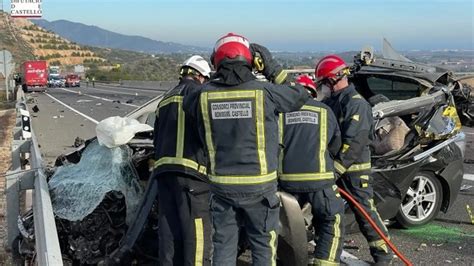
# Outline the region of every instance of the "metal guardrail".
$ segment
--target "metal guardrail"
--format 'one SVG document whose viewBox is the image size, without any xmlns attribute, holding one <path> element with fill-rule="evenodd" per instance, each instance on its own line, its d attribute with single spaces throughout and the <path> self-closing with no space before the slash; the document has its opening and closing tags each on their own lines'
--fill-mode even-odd
<svg viewBox="0 0 474 266">
<path fill-rule="evenodd" d="M 20 193 L 25 190 L 33 189 L 33 208 L 35 240 L 36 262 L 37 265 L 63 265 L 59 242 L 46 176 L 43 170 L 43 164 L 37 140 L 32 129 L 27 109 L 26 100 L 22 90 L 18 90 L 16 107 L 17 111 L 16 125 L 14 129 L 14 136 L 12 147 L 12 170 L 7 172 L 6 186 L 7 210 L 7 215 L 8 249 L 12 248 L 16 238 L 19 236 L 18 221 L 20 214 Z M 24 169 L 21 158 L 28 153 L 30 155 L 29 162 L 30 169 Z"/>
</svg>

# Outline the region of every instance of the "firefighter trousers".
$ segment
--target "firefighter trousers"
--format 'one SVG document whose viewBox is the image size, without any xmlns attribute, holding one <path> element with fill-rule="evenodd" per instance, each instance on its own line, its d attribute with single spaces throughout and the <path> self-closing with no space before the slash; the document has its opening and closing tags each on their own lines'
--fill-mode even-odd
<svg viewBox="0 0 474 266">
<path fill-rule="evenodd" d="M 225 198 L 216 194 L 211 194 L 211 212 L 213 227 L 213 233 L 212 237 L 214 246 L 212 264 L 218 266 L 224 265 L 228 266 L 232 265 L 236 265 L 239 237 L 239 231 L 243 230 L 246 232 L 252 254 L 252 265 L 265 266 L 276 265 L 276 249 L 278 233 L 280 200 L 274 191 L 262 196 L 247 198 Z"/>
<path fill-rule="evenodd" d="M 322 189 L 314 192 L 296 193 L 292 193 L 297 199 L 301 207 L 308 202 L 311 204 L 313 218 L 312 222 L 315 229 L 315 238 L 314 240 L 316 244 L 314 255 L 314 265 L 338 265 L 340 260 L 340 256 L 342 252 L 343 245 L 344 227 L 343 219 L 344 213 L 344 203 L 340 195 L 337 191 L 337 186 L 334 186 Z"/>
<path fill-rule="evenodd" d="M 373 198 L 373 189 L 371 176 L 369 171 L 360 171 L 358 172 L 354 172 L 344 173 L 341 178 L 342 183 L 345 189 L 351 193 L 355 199 L 356 199 L 387 237 L 389 237 L 388 231 L 375 206 Z M 354 214 L 360 230 L 367 240 L 369 244 L 370 252 L 375 261 L 376 262 L 391 261 L 393 257 L 392 253 L 381 237 L 376 232 L 369 223 L 352 204 L 349 204 Z"/>
<path fill-rule="evenodd" d="M 171 174 L 165 174 L 158 177 L 159 223 L 159 255 L 160 265 L 210 265 L 211 249 L 211 225 L 209 211 L 209 184 L 184 174 L 176 173 Z"/>
</svg>

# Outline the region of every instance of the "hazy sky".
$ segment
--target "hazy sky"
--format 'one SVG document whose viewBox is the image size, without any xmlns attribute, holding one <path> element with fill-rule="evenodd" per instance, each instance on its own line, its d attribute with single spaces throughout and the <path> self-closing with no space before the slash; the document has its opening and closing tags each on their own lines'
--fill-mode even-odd
<svg viewBox="0 0 474 266">
<path fill-rule="evenodd" d="M 235 32 L 247 36 L 251 41 L 264 44 L 275 50 L 301 51 L 336 50 L 357 50 L 367 44 L 380 47 L 382 37 L 386 37 L 397 50 L 425 49 L 474 49 L 474 0 L 306 0 L 206 0 L 168 0 L 164 1 L 154 0 L 43 0 L 43 18 L 50 20 L 65 19 L 90 25 L 94 25 L 123 34 L 139 35 L 162 41 L 173 41 L 193 45 L 212 47 L 216 39 L 227 32 Z M 6 7 L 11 0 L 3 0 Z"/>
</svg>

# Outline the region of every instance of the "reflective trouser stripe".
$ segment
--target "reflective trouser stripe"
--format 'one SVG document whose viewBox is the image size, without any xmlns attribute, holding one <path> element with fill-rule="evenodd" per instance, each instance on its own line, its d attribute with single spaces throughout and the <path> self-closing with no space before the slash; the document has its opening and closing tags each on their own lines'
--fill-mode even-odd
<svg viewBox="0 0 474 266">
<path fill-rule="evenodd" d="M 211 123 L 211 117 L 209 116 L 208 103 L 209 100 L 230 100 L 246 98 L 251 98 L 255 99 L 255 105 L 256 115 L 255 119 L 257 136 L 256 135 L 257 152 L 257 156 L 259 160 L 260 168 L 260 174 L 264 175 L 268 174 L 266 154 L 265 135 L 265 129 L 264 98 L 263 91 L 259 90 L 255 90 L 245 91 L 239 90 L 237 91 L 221 91 L 203 92 L 201 95 L 200 101 L 202 116 L 204 123 L 206 143 L 209 155 L 209 160 L 211 167 L 210 174 L 215 175 L 215 157 L 216 151 L 213 143 Z"/>
<path fill-rule="evenodd" d="M 371 163 L 353 164 L 348 168 L 346 169 L 340 162 L 336 161 L 334 161 L 334 166 L 339 173 L 352 172 L 356 172 L 360 171 L 367 170 L 371 169 Z"/>
<path fill-rule="evenodd" d="M 381 224 L 381 229 L 384 230 L 385 234 L 386 232 L 387 234 L 388 230 L 385 225 L 377 210 L 373 199 L 369 199 L 368 201 L 370 206 L 371 211 L 373 211 L 377 216 L 380 222 L 378 223 Z"/>
<path fill-rule="evenodd" d="M 334 177 L 334 173 L 332 172 L 327 172 L 323 173 L 312 173 L 284 174 L 280 174 L 279 179 L 283 181 L 313 181 L 324 180 L 333 179 Z"/>
<path fill-rule="evenodd" d="M 269 244 L 271 249 L 271 264 L 272 266 L 276 266 L 276 242 L 277 238 L 276 233 L 273 229 L 271 232 L 270 230 L 270 240 Z"/>
<path fill-rule="evenodd" d="M 279 121 L 278 125 L 279 129 L 279 144 L 284 145 L 283 140 L 284 129 L 283 131 L 284 123 L 283 118 L 284 114 L 280 113 L 279 116 Z M 283 165 L 284 149 L 280 148 L 279 153 L 279 161 L 278 170 L 279 174 L 282 174 L 283 172 Z"/>
<path fill-rule="evenodd" d="M 369 247 L 371 247 L 375 248 L 379 250 L 383 250 L 385 253 L 389 253 L 387 245 L 383 239 L 382 239 L 380 240 L 369 242 Z"/>
<path fill-rule="evenodd" d="M 275 171 L 271 173 L 266 175 L 248 176 L 227 176 L 209 175 L 209 180 L 214 183 L 223 184 L 244 185 L 248 185 L 259 184 L 269 182 L 275 179 L 276 179 L 277 175 Z"/>
<path fill-rule="evenodd" d="M 156 161 L 155 162 L 154 167 L 156 168 L 162 165 L 171 164 L 183 166 L 188 167 L 197 171 L 203 174 L 206 174 L 206 167 L 201 165 L 200 165 L 194 161 L 185 158 L 167 157 L 163 157 Z"/>
<path fill-rule="evenodd" d="M 195 235 L 196 239 L 195 254 L 195 264 L 193 265 L 203 265 L 204 244 L 204 240 L 203 223 L 202 218 L 197 218 L 194 220 L 195 224 Z"/>
<path fill-rule="evenodd" d="M 335 261 L 336 259 L 337 250 L 339 245 L 339 243 L 341 236 L 341 232 L 340 228 L 341 218 L 340 214 L 336 214 L 335 217 L 336 218 L 335 222 L 333 226 L 333 231 L 334 235 L 330 251 L 328 259 L 330 261 Z"/>
</svg>

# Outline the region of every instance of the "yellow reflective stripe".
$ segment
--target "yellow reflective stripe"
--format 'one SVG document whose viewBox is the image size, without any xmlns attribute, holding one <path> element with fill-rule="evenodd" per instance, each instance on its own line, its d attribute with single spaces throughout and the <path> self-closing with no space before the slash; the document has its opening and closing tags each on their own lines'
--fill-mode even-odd
<svg viewBox="0 0 474 266">
<path fill-rule="evenodd" d="M 379 224 L 381 224 L 383 230 L 385 230 L 385 232 L 388 232 L 388 230 L 385 225 L 377 210 L 375 205 L 373 199 L 368 199 L 369 203 L 371 211 L 372 211 L 376 214 L 379 221 Z"/>
<path fill-rule="evenodd" d="M 343 144 L 342 149 L 341 148 L 342 153 L 344 153 L 348 151 L 350 147 L 351 146 L 347 144 Z"/>
<path fill-rule="evenodd" d="M 340 192 L 339 194 L 338 186 L 337 185 L 333 185 L 332 188 L 334 190 L 336 197 L 340 197 Z"/>
<path fill-rule="evenodd" d="M 360 164 L 352 164 L 347 170 L 347 172 L 353 172 L 365 170 L 371 169 L 371 163 L 364 163 Z"/>
<path fill-rule="evenodd" d="M 156 161 L 155 160 L 154 167 L 156 168 L 162 165 L 171 164 L 184 166 L 195 170 L 203 174 L 207 173 L 206 172 L 206 167 L 198 164 L 198 163 L 192 160 L 184 158 L 168 157 L 163 157 Z"/>
<path fill-rule="evenodd" d="M 260 174 L 263 175 L 268 174 L 267 165 L 265 147 L 265 130 L 264 123 L 265 119 L 264 114 L 263 95 L 263 91 L 257 91 L 256 102 L 256 120 L 257 142 L 257 148 L 258 156 L 260 163 Z"/>
<path fill-rule="evenodd" d="M 284 70 L 282 70 L 275 78 L 273 82 L 276 84 L 281 84 L 286 81 L 287 76 L 287 72 Z"/>
<path fill-rule="evenodd" d="M 322 111 L 323 110 L 319 107 L 312 106 L 308 105 L 303 105 L 301 109 L 299 110 L 306 110 L 311 111 L 318 112 L 318 113 Z"/>
<path fill-rule="evenodd" d="M 200 97 L 200 101 L 202 117 L 204 123 L 205 131 L 205 137 L 207 148 L 209 155 L 209 161 L 211 169 L 210 170 L 210 174 L 214 174 L 215 172 L 215 151 L 212 139 L 211 125 L 210 120 L 208 109 L 208 92 L 203 92 Z"/>
<path fill-rule="evenodd" d="M 369 176 L 367 175 L 361 175 L 360 178 L 365 180 L 369 180 Z"/>
<path fill-rule="evenodd" d="M 172 96 L 170 97 L 165 99 L 159 102 L 159 103 L 158 107 L 160 108 L 165 106 L 171 103 L 182 103 L 183 99 L 183 96 Z"/>
<path fill-rule="evenodd" d="M 334 161 L 334 167 L 335 167 L 337 172 L 343 174 L 341 173 L 350 172 L 354 172 L 371 169 L 371 163 L 353 164 L 348 168 L 346 169 L 340 162 L 336 161 Z"/>
<path fill-rule="evenodd" d="M 352 118 L 353 120 L 358 121 L 359 121 L 360 117 L 360 115 L 356 114 L 357 115 L 353 115 Z"/>
<path fill-rule="evenodd" d="M 362 96 L 358 94 L 355 95 L 351 97 L 354 99 L 362 99 Z"/>
<path fill-rule="evenodd" d="M 256 94 L 256 90 L 237 90 L 235 91 L 222 91 L 204 92 L 208 95 L 207 98 L 209 100 L 217 100 L 237 98 L 255 98 Z"/>
<path fill-rule="evenodd" d="M 325 260 L 314 258 L 313 263 L 310 265 L 325 266 L 338 266 L 341 264 L 337 262 L 333 262 L 326 260 Z"/>
<path fill-rule="evenodd" d="M 336 257 L 337 250 L 338 248 L 341 235 L 340 225 L 341 219 L 340 214 L 336 214 L 335 217 L 336 219 L 333 226 L 333 232 L 334 236 L 332 240 L 332 243 L 328 259 L 330 261 L 335 261 Z"/>
<path fill-rule="evenodd" d="M 255 175 L 243 176 L 227 176 L 213 175 L 209 175 L 209 180 L 214 183 L 224 184 L 243 185 L 248 185 L 259 184 L 269 182 L 275 179 L 276 179 L 277 175 L 276 172 L 274 172 L 264 175 L 259 175 L 253 176 Z"/>
<path fill-rule="evenodd" d="M 194 218 L 195 226 L 195 235 L 196 239 L 195 256 L 195 264 L 193 265 L 203 265 L 204 244 L 204 238 L 203 225 L 202 218 L 196 218 L 195 220 Z"/>
<path fill-rule="evenodd" d="M 280 180 L 285 181 L 315 181 L 332 179 L 335 177 L 334 176 L 333 172 L 327 172 L 323 173 L 308 173 L 288 174 L 281 174 L 279 178 Z"/>
<path fill-rule="evenodd" d="M 334 166 L 337 172 L 341 174 L 345 173 L 346 172 L 346 168 L 340 163 L 338 161 L 334 161 Z"/>
<path fill-rule="evenodd" d="M 320 147 L 319 156 L 320 172 L 326 172 L 326 162 L 325 157 L 327 142 L 327 113 L 326 109 L 321 109 L 320 133 Z"/>
<path fill-rule="evenodd" d="M 178 113 L 177 130 L 176 151 L 176 157 L 181 158 L 183 157 L 184 147 L 185 124 L 185 114 L 182 108 L 182 102 L 181 100 L 178 104 Z"/>
<path fill-rule="evenodd" d="M 269 242 L 271 250 L 271 264 L 272 266 L 276 266 L 276 242 L 277 238 L 275 230 L 273 230 L 269 232 L 270 234 L 270 242 Z"/>
<path fill-rule="evenodd" d="M 279 131 L 279 144 L 283 145 L 283 135 L 284 129 L 283 131 L 284 126 L 284 122 L 283 118 L 284 114 L 280 112 L 279 117 L 279 121 L 278 125 Z M 278 170 L 279 174 L 283 173 L 283 165 L 284 150 L 280 148 L 279 155 L 279 161 Z"/>
</svg>

